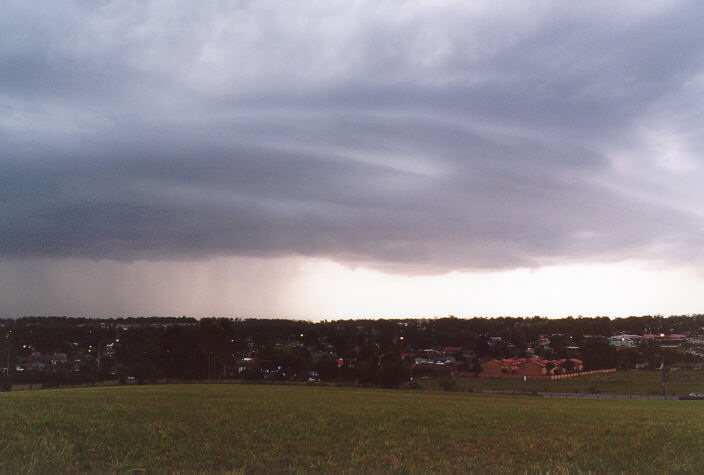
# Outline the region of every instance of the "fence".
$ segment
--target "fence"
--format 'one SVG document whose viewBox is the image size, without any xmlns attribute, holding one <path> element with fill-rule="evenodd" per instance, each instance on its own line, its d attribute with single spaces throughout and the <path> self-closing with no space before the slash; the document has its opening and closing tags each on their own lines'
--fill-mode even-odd
<svg viewBox="0 0 704 475">
<path fill-rule="evenodd" d="M 651 400 L 679 400 L 680 396 L 649 395 L 619 394 L 580 393 L 566 393 L 544 392 L 537 392 L 537 395 L 545 397 L 568 398 L 606 399 L 628 399 Z"/>
<path fill-rule="evenodd" d="M 612 373 L 617 371 L 616 367 L 607 369 L 584 371 L 561 374 L 547 375 L 531 375 L 511 374 L 491 375 L 491 376 L 480 373 L 479 377 L 496 378 L 521 379 L 554 380 L 565 379 L 592 374 L 607 373 Z M 459 376 L 475 376 L 475 374 L 473 373 L 462 372 Z"/>
<path fill-rule="evenodd" d="M 606 373 L 612 373 L 618 370 L 615 368 L 609 368 L 611 369 L 606 369 L 586 371 L 571 373 L 562 374 L 556 375 L 548 375 L 538 378 L 534 379 L 546 379 L 551 380 L 566 379 L 574 377 L 593 374 Z"/>
</svg>

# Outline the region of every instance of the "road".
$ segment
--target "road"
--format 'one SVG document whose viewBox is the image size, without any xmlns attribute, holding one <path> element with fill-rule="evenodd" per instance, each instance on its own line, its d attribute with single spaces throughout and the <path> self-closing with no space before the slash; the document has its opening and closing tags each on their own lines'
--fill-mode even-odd
<svg viewBox="0 0 704 475">
<path fill-rule="evenodd" d="M 670 400 L 675 400 L 679 399 L 679 396 L 673 396 L 645 395 L 608 394 L 580 393 L 567 393 L 545 392 L 538 392 L 537 394 L 541 396 L 548 397 L 577 398 L 606 399 L 638 399 L 661 400 L 667 399 Z"/>
</svg>

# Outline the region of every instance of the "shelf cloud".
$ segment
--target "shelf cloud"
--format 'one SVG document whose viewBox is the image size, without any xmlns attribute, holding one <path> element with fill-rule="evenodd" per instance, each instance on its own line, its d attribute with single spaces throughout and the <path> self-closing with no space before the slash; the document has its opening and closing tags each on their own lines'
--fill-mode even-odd
<svg viewBox="0 0 704 475">
<path fill-rule="evenodd" d="M 503 269 L 636 258 L 682 263 L 704 258 L 704 114 L 704 29 L 700 27 L 704 4 L 694 2 L 594 2 L 580 6 L 558 2 L 290 2 L 206 1 L 195 4 L 154 1 L 46 3 L 40 6 L 8 0 L 0 13 L 0 254 L 4 259 L 68 258 L 110 259 L 118 261 L 307 256 L 414 274 L 479 269 Z"/>
</svg>

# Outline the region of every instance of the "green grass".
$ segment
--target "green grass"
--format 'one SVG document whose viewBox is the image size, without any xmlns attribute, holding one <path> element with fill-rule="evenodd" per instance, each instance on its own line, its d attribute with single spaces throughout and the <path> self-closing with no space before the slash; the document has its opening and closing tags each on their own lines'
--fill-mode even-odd
<svg viewBox="0 0 704 475">
<path fill-rule="evenodd" d="M 156 471 L 228 470 L 239 471 L 526 471 L 699 471 L 704 464 L 704 402 L 694 401 L 604 400 L 560 399 L 499 395 L 323 387 L 248 385 L 159 385 L 14 392 L 0 394 L 0 472 L 113 471 L 139 470 Z"/>
<path fill-rule="evenodd" d="M 568 379 L 556 380 L 530 380 L 491 378 L 459 377 L 455 379 L 459 389 L 466 390 L 470 388 L 477 391 L 486 391 L 499 390 L 525 392 L 541 391 L 554 392 L 604 393 L 642 395 L 662 395 L 662 372 L 656 371 L 638 370 L 580 376 Z M 669 372 L 668 395 L 685 395 L 691 392 L 699 392 L 704 393 L 704 371 L 681 370 Z M 439 388 L 439 380 L 435 379 L 418 380 L 423 388 L 434 389 Z"/>
</svg>

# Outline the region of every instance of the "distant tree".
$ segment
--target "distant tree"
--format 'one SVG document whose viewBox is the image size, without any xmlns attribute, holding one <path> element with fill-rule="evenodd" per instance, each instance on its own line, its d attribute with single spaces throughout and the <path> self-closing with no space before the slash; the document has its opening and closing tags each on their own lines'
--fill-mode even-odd
<svg viewBox="0 0 704 475">
<path fill-rule="evenodd" d="M 558 334 L 550 336 L 550 346 L 553 351 L 556 358 L 565 358 L 568 354 L 567 348 L 569 340 L 569 338 L 562 334 Z"/>
<path fill-rule="evenodd" d="M 471 371 L 475 376 L 479 376 L 483 369 L 482 367 L 481 360 L 478 356 L 475 355 L 471 360 L 469 363 L 469 371 Z"/>
<path fill-rule="evenodd" d="M 480 334 L 476 340 L 474 346 L 474 351 L 477 356 L 481 358 L 489 356 L 491 353 L 491 348 L 489 344 L 489 338 L 484 334 Z"/>
<path fill-rule="evenodd" d="M 639 345 L 638 349 L 644 361 L 647 362 L 648 366 L 652 368 L 659 366 L 662 361 L 662 349 L 658 343 L 653 339 L 643 339 Z"/>
<path fill-rule="evenodd" d="M 0 376 L 0 392 L 3 392 L 10 391 L 12 386 L 10 380 L 10 378 L 6 375 L 2 375 L 4 376 Z"/>
<path fill-rule="evenodd" d="M 448 372 L 441 375 L 438 381 L 441 388 L 445 391 L 457 391 L 458 387 L 456 379 Z"/>
<path fill-rule="evenodd" d="M 511 350 L 509 344 L 507 340 L 503 339 L 490 346 L 490 355 L 497 359 L 503 359 L 511 356 Z"/>
<path fill-rule="evenodd" d="M 378 377 L 377 378 L 379 356 L 377 346 L 371 343 L 365 343 L 360 349 L 356 358 L 357 364 L 357 379 L 363 384 L 368 384 L 377 381 Z"/>
<path fill-rule="evenodd" d="M 378 384 L 387 387 L 397 387 L 402 383 L 408 381 L 410 376 L 410 368 L 408 364 L 405 360 L 401 359 L 399 353 L 390 353 L 383 356 L 378 373 Z"/>
<path fill-rule="evenodd" d="M 633 368 L 640 360 L 640 352 L 635 348 L 623 348 L 618 350 L 617 351 L 617 367 L 620 369 L 625 370 Z"/>
<path fill-rule="evenodd" d="M 573 361 L 569 359 L 567 359 L 562 365 L 562 366 L 567 373 L 570 373 L 575 371 L 576 367 L 576 363 Z"/>
<path fill-rule="evenodd" d="M 245 367 L 243 371 L 241 372 L 240 377 L 245 380 L 250 380 L 250 381 L 263 379 L 264 374 L 262 368 L 258 362 L 255 362 Z"/>
<path fill-rule="evenodd" d="M 314 366 L 315 371 L 317 371 L 319 376 L 322 381 L 331 381 L 337 379 L 339 373 L 338 369 L 338 362 L 336 357 L 330 354 L 323 354 L 316 362 Z"/>
<path fill-rule="evenodd" d="M 583 365 L 585 370 L 592 370 L 614 368 L 617 366 L 617 358 L 616 349 L 608 343 L 606 339 L 602 337 L 595 337 L 587 339 L 583 349 Z"/>
</svg>

